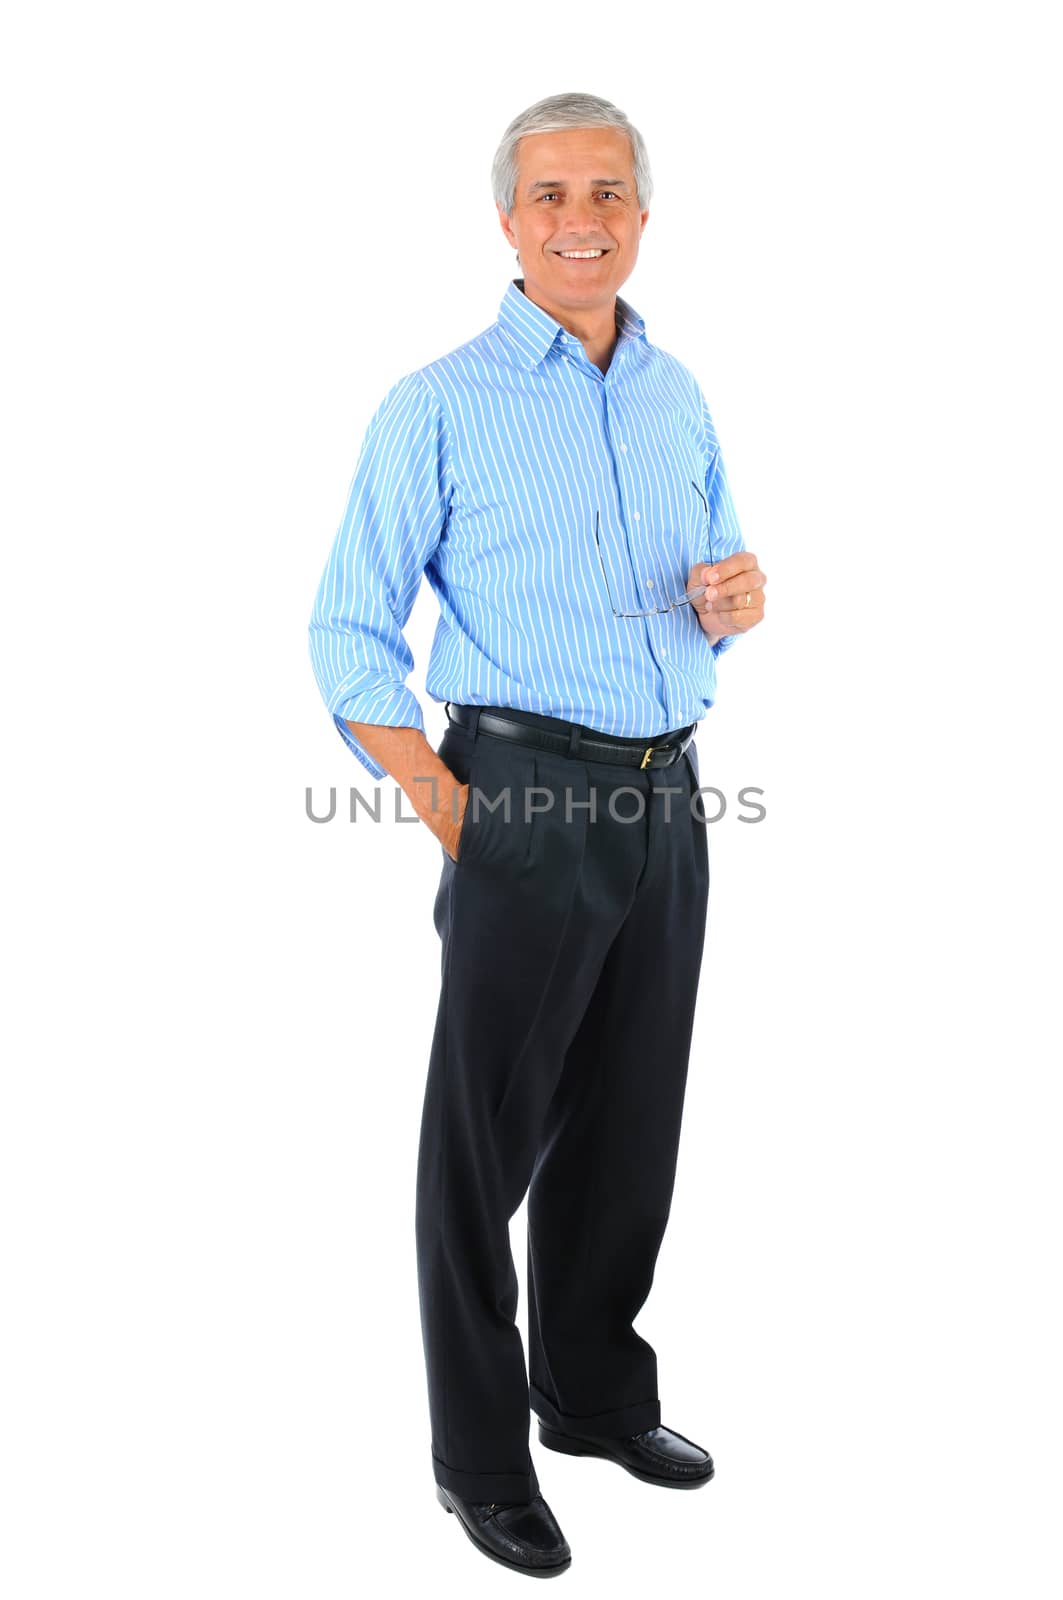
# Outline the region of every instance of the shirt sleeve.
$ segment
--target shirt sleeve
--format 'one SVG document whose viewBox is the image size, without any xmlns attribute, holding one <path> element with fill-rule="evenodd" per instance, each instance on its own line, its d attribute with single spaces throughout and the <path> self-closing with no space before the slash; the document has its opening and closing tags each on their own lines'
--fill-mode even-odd
<svg viewBox="0 0 1063 1600">
<path fill-rule="evenodd" d="M 746 548 L 732 501 L 718 438 L 707 403 L 699 388 L 699 394 L 706 454 L 706 496 L 709 507 L 709 528 L 711 540 L 711 560 L 716 561 Z M 739 635 L 727 634 L 711 646 L 715 657 L 733 645 Z"/>
<path fill-rule="evenodd" d="M 319 689 L 341 738 L 376 779 L 386 774 L 346 726 L 347 719 L 392 727 L 411 726 L 425 732 L 421 706 L 404 682 L 415 662 L 402 631 L 413 607 L 425 566 L 442 538 L 449 504 L 448 461 L 442 407 L 423 378 L 416 372 L 401 378 L 387 393 L 368 425 L 350 487 L 346 507 L 319 585 L 309 626 L 311 660 Z"/>
</svg>

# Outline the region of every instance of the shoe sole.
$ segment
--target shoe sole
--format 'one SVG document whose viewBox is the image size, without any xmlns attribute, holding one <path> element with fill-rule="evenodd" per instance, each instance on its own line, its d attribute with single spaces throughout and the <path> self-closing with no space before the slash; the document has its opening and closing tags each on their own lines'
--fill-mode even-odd
<svg viewBox="0 0 1063 1600">
<path fill-rule="evenodd" d="M 636 1467 L 591 1443 L 550 1429 L 540 1420 L 538 1431 L 540 1441 L 544 1446 L 557 1452 L 577 1456 L 595 1457 L 615 1463 L 639 1480 L 659 1486 L 687 1490 L 699 1488 L 711 1481 L 715 1474 L 715 1465 L 706 1473 L 695 1478 L 677 1479 L 656 1475 Z"/>
<path fill-rule="evenodd" d="M 561 1562 L 541 1567 L 528 1565 L 509 1560 L 489 1547 L 475 1535 L 461 1515 L 450 1502 L 443 1486 L 436 1483 L 436 1496 L 440 1503 L 448 1513 L 457 1515 L 459 1524 L 469 1539 L 479 1551 L 490 1559 L 508 1568 L 533 1577 L 547 1578 L 555 1576 L 567 1570 L 571 1565 L 571 1555 Z"/>
</svg>

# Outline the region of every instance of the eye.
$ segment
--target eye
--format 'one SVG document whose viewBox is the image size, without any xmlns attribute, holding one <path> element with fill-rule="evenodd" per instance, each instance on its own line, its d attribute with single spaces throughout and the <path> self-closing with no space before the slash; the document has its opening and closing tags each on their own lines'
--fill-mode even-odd
<svg viewBox="0 0 1063 1600">
<path fill-rule="evenodd" d="M 560 191 L 546 191 L 538 198 L 542 201 L 557 195 Z M 610 196 L 614 198 L 620 198 L 619 194 L 615 191 L 600 191 L 599 194 Z"/>
</svg>

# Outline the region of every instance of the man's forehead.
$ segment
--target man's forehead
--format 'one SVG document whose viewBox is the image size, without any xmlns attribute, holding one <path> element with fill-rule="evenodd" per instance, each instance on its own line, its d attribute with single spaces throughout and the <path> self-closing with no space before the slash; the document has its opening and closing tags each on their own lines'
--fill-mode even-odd
<svg viewBox="0 0 1063 1600">
<path fill-rule="evenodd" d="M 630 142 L 623 130 L 612 128 L 589 128 L 560 130 L 524 136 L 518 143 L 517 162 L 523 184 L 557 182 L 567 167 L 576 169 L 575 176 L 582 176 L 589 165 L 594 171 L 586 174 L 592 182 L 627 183 L 634 171 Z"/>
</svg>

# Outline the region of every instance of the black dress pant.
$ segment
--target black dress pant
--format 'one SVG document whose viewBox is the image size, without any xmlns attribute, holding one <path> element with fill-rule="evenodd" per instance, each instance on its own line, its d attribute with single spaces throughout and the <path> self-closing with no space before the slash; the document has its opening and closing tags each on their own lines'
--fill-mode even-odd
<svg viewBox="0 0 1063 1600">
<path fill-rule="evenodd" d="M 470 791 L 455 863 L 446 852 L 433 915 L 442 943 L 442 985 L 426 1083 L 417 1167 L 416 1246 L 435 1479 L 469 1500 L 526 1502 L 540 1491 L 529 1449 L 529 1410 L 567 1431 L 622 1437 L 660 1424 L 656 1354 L 631 1326 L 649 1292 L 670 1209 L 707 912 L 708 856 L 694 744 L 670 767 L 645 769 L 574 759 L 450 725 L 437 749 L 441 760 Z M 515 1319 L 518 1291 L 508 1224 L 527 1194 L 528 1365 Z M 568 731 L 573 725 L 498 707 L 508 716 Z"/>
</svg>

